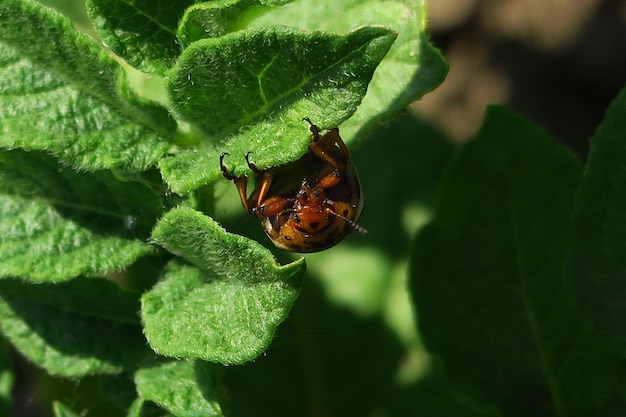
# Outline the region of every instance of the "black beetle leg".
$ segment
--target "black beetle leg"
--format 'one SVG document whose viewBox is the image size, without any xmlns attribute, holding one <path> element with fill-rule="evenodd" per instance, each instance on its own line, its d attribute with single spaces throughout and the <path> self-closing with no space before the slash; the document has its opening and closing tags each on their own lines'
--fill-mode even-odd
<svg viewBox="0 0 626 417">
<path fill-rule="evenodd" d="M 262 174 L 264 171 L 258 168 L 254 163 L 249 160 L 249 155 L 253 152 L 249 151 L 245 154 L 245 158 L 248 165 L 254 174 Z"/>
<path fill-rule="evenodd" d="M 230 154 L 227 152 L 222 152 L 220 155 L 220 168 L 222 172 L 223 176 L 229 180 L 233 180 L 237 178 L 237 177 L 230 173 L 226 167 L 223 162 L 224 157 Z"/>
<path fill-rule="evenodd" d="M 301 120 L 308 122 L 310 125 L 310 131 L 312 132 L 313 136 L 313 141 L 314 143 L 318 141 L 319 141 L 320 137 L 319 130 L 317 126 L 307 117 L 305 117 Z"/>
</svg>

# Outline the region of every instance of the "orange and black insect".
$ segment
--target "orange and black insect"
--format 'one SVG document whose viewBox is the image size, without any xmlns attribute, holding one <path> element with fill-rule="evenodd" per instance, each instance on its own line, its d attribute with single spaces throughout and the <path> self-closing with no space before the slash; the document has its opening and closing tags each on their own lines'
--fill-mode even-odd
<svg viewBox="0 0 626 417">
<path fill-rule="evenodd" d="M 307 153 L 298 160 L 286 165 L 265 170 L 258 169 L 254 163 L 250 161 L 250 151 L 245 156 L 246 161 L 255 176 L 255 187 L 248 198 L 247 193 L 247 176 L 233 176 L 224 165 L 225 152 L 220 155 L 220 167 L 225 178 L 235 181 L 243 207 L 251 215 L 261 220 L 266 233 L 276 246 L 287 251 L 306 253 L 317 252 L 331 247 L 340 242 L 354 230 L 364 235 L 368 232 L 356 223 L 362 211 L 362 200 L 361 187 L 355 168 L 350 159 L 348 151 L 339 134 L 339 129 L 334 127 L 322 136 L 315 124 L 305 117 L 310 126 L 312 137 Z"/>
</svg>

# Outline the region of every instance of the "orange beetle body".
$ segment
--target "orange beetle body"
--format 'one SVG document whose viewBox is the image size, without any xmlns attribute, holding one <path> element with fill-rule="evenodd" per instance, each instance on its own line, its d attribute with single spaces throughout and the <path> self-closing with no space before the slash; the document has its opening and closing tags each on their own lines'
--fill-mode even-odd
<svg viewBox="0 0 626 417">
<path fill-rule="evenodd" d="M 356 224 L 362 210 L 361 186 L 354 166 L 350 160 L 348 150 L 340 137 L 338 128 L 333 128 L 321 136 L 317 127 L 306 117 L 311 126 L 312 138 L 307 153 L 295 162 L 268 170 L 260 170 L 249 159 L 250 153 L 246 154 L 246 162 L 255 175 L 255 190 L 247 197 L 247 176 L 236 177 L 229 173 L 223 162 L 226 152 L 220 155 L 220 166 L 223 174 L 227 179 L 234 180 L 244 209 L 253 216 L 261 220 L 266 233 L 275 246 L 288 251 L 303 253 L 317 252 L 331 247 L 340 242 L 354 230 L 364 234 L 368 232 Z"/>
</svg>

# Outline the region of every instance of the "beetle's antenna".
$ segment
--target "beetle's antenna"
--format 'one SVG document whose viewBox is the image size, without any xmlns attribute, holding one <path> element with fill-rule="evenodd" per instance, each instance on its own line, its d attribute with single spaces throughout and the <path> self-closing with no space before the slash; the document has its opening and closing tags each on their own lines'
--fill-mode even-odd
<svg viewBox="0 0 626 417">
<path fill-rule="evenodd" d="M 330 210 L 331 213 L 337 217 L 341 218 L 343 220 L 355 231 L 363 235 L 369 234 L 368 233 L 368 231 L 364 228 L 356 223 L 355 221 L 351 220 L 340 214 L 335 212 L 334 210 Z"/>
<path fill-rule="evenodd" d="M 362 235 L 367 235 L 368 233 L 367 229 L 366 229 L 359 225 L 355 222 L 349 219 L 345 219 L 344 217 L 344 219 L 353 229 L 355 231 Z"/>
</svg>

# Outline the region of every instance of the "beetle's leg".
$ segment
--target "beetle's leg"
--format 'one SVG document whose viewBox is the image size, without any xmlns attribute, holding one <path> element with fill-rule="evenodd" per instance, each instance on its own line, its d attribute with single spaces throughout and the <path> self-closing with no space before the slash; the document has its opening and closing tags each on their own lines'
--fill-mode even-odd
<svg viewBox="0 0 626 417">
<path fill-rule="evenodd" d="M 341 151 L 342 155 L 347 158 L 349 154 L 348 150 L 345 144 L 341 138 L 339 134 L 339 129 L 336 127 L 330 129 L 328 133 L 324 135 L 318 143 L 321 142 L 319 146 L 324 146 L 329 149 L 330 149 L 337 145 Z"/>
<path fill-rule="evenodd" d="M 270 171 L 266 171 L 261 174 L 261 176 L 256 178 L 256 182 L 255 189 L 253 193 L 250 197 L 250 203 L 255 205 L 253 206 L 259 207 L 263 204 L 271 185 L 273 179 L 273 175 Z"/>
<path fill-rule="evenodd" d="M 256 180 L 255 189 L 248 200 L 249 200 L 249 205 L 253 205 L 258 208 L 262 205 L 265 199 L 273 180 L 273 175 L 270 171 L 266 171 L 258 169 L 256 165 L 248 159 L 251 152 L 247 152 L 245 156 L 246 161 L 249 167 L 253 172 L 256 176 Z"/>
<path fill-rule="evenodd" d="M 332 157 L 327 153 L 338 145 L 344 159 L 347 160 L 349 153 L 347 148 L 339 135 L 339 129 L 336 127 L 331 129 L 324 136 L 320 137 L 319 130 L 317 126 L 311 122 L 309 118 L 304 118 L 310 125 L 310 129 L 313 135 L 309 149 L 317 156 L 339 170 L 346 168 L 346 162 Z"/>
<path fill-rule="evenodd" d="M 257 168 L 257 167 L 254 163 L 249 160 L 249 155 L 253 152 L 249 151 L 245 154 L 245 159 L 249 167 L 253 172 L 254 173 L 258 175 L 264 173 L 264 171 Z"/>
<path fill-rule="evenodd" d="M 336 186 L 340 182 L 342 177 L 340 171 L 337 169 L 333 169 L 329 174 L 325 175 L 317 181 L 317 186 L 323 189 L 331 188 Z"/>
<path fill-rule="evenodd" d="M 350 219 L 349 217 L 354 217 L 354 211 L 356 208 L 351 206 L 347 203 L 343 202 L 337 202 L 326 199 L 325 202 L 325 208 L 326 212 L 342 219 L 355 231 L 364 235 L 368 233 L 366 229 L 357 224 L 355 221 Z M 336 169 L 324 176 L 317 182 L 317 187 L 322 189 L 331 188 L 337 186 L 341 180 L 341 173 Z"/>
<path fill-rule="evenodd" d="M 272 196 L 265 200 L 260 204 L 254 208 L 253 216 L 260 218 L 270 217 L 286 211 L 285 210 L 289 207 L 293 206 L 294 199 L 288 199 L 278 196 Z"/>
<path fill-rule="evenodd" d="M 340 137 L 338 128 L 332 128 L 329 132 L 324 135 L 320 140 L 316 141 L 312 140 L 309 148 L 314 154 L 328 163 L 337 169 L 341 170 L 346 167 L 346 160 L 348 159 L 349 153 L 347 148 Z M 339 149 L 343 157 L 340 159 L 334 158 L 328 154 L 329 151 L 336 148 L 336 144 Z"/>
<path fill-rule="evenodd" d="M 220 168 L 223 175 L 223 176 L 229 180 L 233 180 L 237 177 L 230 173 L 226 167 L 223 162 L 225 156 L 230 154 L 227 152 L 222 152 L 220 155 Z"/>
<path fill-rule="evenodd" d="M 243 175 L 245 176 L 238 177 L 233 180 L 237 188 L 243 207 L 246 212 L 250 213 L 251 211 L 249 200 L 246 196 L 247 190 L 247 176 Z"/>
<path fill-rule="evenodd" d="M 237 188 L 240 199 L 243 207 L 246 212 L 251 213 L 250 206 L 247 196 L 246 198 L 247 190 L 247 176 L 240 176 L 238 177 L 229 172 L 223 162 L 224 156 L 229 155 L 227 152 L 222 152 L 220 155 L 220 168 L 224 177 L 234 182 Z"/>
<path fill-rule="evenodd" d="M 301 120 L 306 121 L 310 124 L 310 131 L 312 132 L 313 136 L 312 141 L 314 142 L 318 142 L 320 139 L 319 130 L 317 126 L 307 117 L 305 117 Z"/>
</svg>

